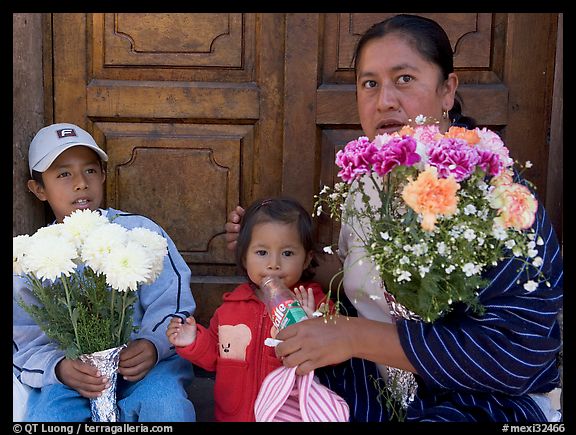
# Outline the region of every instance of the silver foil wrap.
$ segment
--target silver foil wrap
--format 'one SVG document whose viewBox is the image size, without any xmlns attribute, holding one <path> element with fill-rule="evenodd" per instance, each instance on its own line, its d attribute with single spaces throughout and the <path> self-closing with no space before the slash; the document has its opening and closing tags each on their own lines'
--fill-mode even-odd
<svg viewBox="0 0 576 435">
<path fill-rule="evenodd" d="M 406 411 L 407 407 L 414 399 L 417 387 L 417 383 L 413 373 L 396 368 L 391 367 L 387 367 L 388 377 L 387 385 L 394 399 L 401 404 L 403 411 Z M 397 302 L 392 295 L 385 291 L 385 295 L 390 307 L 390 313 L 395 320 L 402 319 L 421 321 L 421 317 L 416 314 Z"/>
<path fill-rule="evenodd" d="M 127 345 L 122 345 L 118 347 L 92 353 L 80 355 L 79 359 L 84 362 L 96 367 L 102 375 L 108 377 L 110 386 L 104 390 L 101 396 L 90 400 L 92 419 L 93 422 L 117 422 L 119 418 L 116 397 L 117 381 L 117 373 L 120 351 Z"/>
</svg>

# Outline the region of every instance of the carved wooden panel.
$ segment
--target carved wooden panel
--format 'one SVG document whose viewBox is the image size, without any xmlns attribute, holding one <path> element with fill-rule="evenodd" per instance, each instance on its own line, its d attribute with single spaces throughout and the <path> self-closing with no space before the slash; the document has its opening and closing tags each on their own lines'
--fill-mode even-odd
<svg viewBox="0 0 576 435">
<path fill-rule="evenodd" d="M 95 78 L 119 78 L 153 80 L 166 75 L 173 80 L 220 80 L 247 81 L 253 78 L 255 28 L 253 16 L 247 14 L 231 13 L 109 13 L 91 15 L 91 20 L 93 35 L 93 69 Z"/>
<path fill-rule="evenodd" d="M 242 177 L 250 179 L 252 174 L 241 175 L 242 167 L 250 167 L 240 157 L 252 157 L 253 135 L 252 126 L 218 126 L 127 123 L 95 123 L 101 143 L 105 143 L 109 159 L 107 166 L 107 204 L 122 210 L 146 215 L 161 225 L 170 235 L 187 262 L 191 263 L 228 264 L 232 262 L 231 253 L 226 249 L 223 228 L 227 214 L 240 200 L 240 187 Z"/>
<path fill-rule="evenodd" d="M 137 65 L 152 66 L 220 66 L 238 68 L 242 67 L 242 14 L 184 14 L 118 13 L 116 14 L 105 14 L 104 66 L 133 66 Z"/>
</svg>

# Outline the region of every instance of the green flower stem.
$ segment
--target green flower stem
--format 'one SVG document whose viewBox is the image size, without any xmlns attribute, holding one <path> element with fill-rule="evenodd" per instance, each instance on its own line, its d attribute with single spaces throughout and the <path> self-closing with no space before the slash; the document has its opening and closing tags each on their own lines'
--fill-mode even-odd
<svg viewBox="0 0 576 435">
<path fill-rule="evenodd" d="M 70 320 L 71 320 L 74 331 L 76 342 L 78 349 L 81 349 L 80 344 L 77 327 L 77 323 L 74 318 L 73 315 L 71 304 L 70 293 L 68 286 L 68 282 L 67 277 L 63 277 L 62 281 L 66 296 L 68 312 L 69 312 Z"/>
<path fill-rule="evenodd" d="M 120 341 L 124 324 L 124 318 L 126 310 L 126 302 L 128 289 L 123 294 L 122 299 L 122 303 L 121 318 L 119 324 L 117 345 L 123 344 Z"/>
<path fill-rule="evenodd" d="M 115 295 L 116 291 L 112 288 L 110 289 L 111 295 L 110 300 L 110 315 L 112 318 L 110 325 L 111 327 L 110 329 L 112 329 L 113 321 L 114 321 L 113 316 L 114 318 L 114 313 Z M 113 331 L 109 331 L 113 334 L 114 336 L 114 332 Z"/>
</svg>

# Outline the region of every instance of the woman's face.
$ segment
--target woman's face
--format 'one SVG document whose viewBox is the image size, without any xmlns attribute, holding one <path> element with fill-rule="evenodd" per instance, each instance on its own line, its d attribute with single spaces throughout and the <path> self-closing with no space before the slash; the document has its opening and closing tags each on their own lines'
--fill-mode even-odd
<svg viewBox="0 0 576 435">
<path fill-rule="evenodd" d="M 428 61 L 408 43 L 404 37 L 394 32 L 383 37 L 368 41 L 362 50 L 357 67 L 357 79 L 356 84 L 358 109 L 361 124 L 365 134 L 372 140 L 377 134 L 390 133 L 396 131 L 419 114 L 430 116 L 441 122 L 440 127 L 444 132 L 448 127 L 448 120 L 441 119 L 443 111 L 452 109 L 458 80 L 456 74 L 451 73 L 446 81 L 442 81 L 440 68 L 435 64 Z"/>
</svg>

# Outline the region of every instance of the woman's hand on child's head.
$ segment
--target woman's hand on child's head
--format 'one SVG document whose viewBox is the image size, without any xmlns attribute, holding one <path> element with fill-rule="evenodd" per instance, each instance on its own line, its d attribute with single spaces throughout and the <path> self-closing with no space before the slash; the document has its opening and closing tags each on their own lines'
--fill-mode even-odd
<svg viewBox="0 0 576 435">
<path fill-rule="evenodd" d="M 309 318 L 312 318 L 315 310 L 315 301 L 313 291 L 311 288 L 305 289 L 304 286 L 299 286 L 299 288 L 295 288 L 294 291 L 297 300 L 300 304 L 306 313 Z"/>
<path fill-rule="evenodd" d="M 236 242 L 238 237 L 241 225 L 240 222 L 245 213 L 245 211 L 241 206 L 237 206 L 233 211 L 228 214 L 228 220 L 225 225 L 225 237 L 227 244 L 228 249 L 235 250 L 236 246 Z"/>
<path fill-rule="evenodd" d="M 189 316 L 183 323 L 181 318 L 177 317 L 173 317 L 170 322 L 167 329 L 166 334 L 170 343 L 178 347 L 188 346 L 195 341 L 197 329 L 196 328 L 196 322 L 193 316 Z"/>
</svg>

